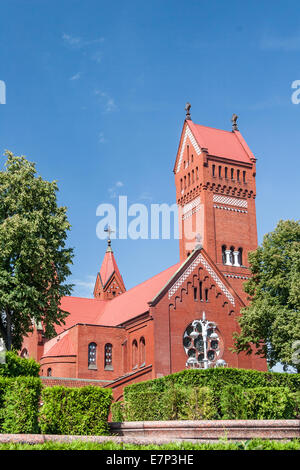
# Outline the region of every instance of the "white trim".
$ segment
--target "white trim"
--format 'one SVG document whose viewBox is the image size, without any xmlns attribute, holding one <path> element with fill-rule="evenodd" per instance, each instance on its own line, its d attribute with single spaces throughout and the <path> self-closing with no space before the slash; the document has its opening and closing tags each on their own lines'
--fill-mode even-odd
<svg viewBox="0 0 300 470">
<path fill-rule="evenodd" d="M 179 288 L 185 281 L 195 268 L 200 264 L 202 264 L 216 283 L 221 290 L 224 295 L 226 296 L 233 306 L 235 306 L 235 302 L 233 296 L 229 291 L 212 268 L 205 259 L 201 252 L 195 259 L 188 267 L 175 283 L 168 291 L 168 298 L 170 299 Z"/>
<path fill-rule="evenodd" d="M 176 173 L 178 173 L 180 169 L 181 164 L 184 150 L 187 138 L 188 136 L 198 156 L 199 155 L 201 154 L 201 149 L 198 144 L 188 125 L 187 124 L 186 128 L 183 141 L 181 148 L 178 162 L 176 170 Z"/>
<path fill-rule="evenodd" d="M 242 207 L 246 208 L 248 207 L 247 200 L 224 196 L 216 194 L 214 194 L 213 197 L 213 202 L 216 202 L 224 204 L 228 204 L 234 206 Z"/>
</svg>

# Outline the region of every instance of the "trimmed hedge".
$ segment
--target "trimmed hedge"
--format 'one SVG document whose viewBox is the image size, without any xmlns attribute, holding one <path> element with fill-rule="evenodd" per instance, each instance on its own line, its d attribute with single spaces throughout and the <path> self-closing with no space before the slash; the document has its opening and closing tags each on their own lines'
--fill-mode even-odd
<svg viewBox="0 0 300 470">
<path fill-rule="evenodd" d="M 129 395 L 125 401 L 117 403 L 115 407 L 112 407 L 112 421 L 125 421 L 178 420 L 193 420 L 214 419 L 218 418 L 212 390 L 208 387 L 183 387 L 175 386 L 160 392 L 151 390 Z"/>
<path fill-rule="evenodd" d="M 108 416 L 110 407 L 112 400 L 112 389 L 104 389 L 94 386 L 88 386 L 80 388 L 69 388 L 61 386 L 50 387 L 44 388 L 42 392 L 42 406 L 40 412 L 40 426 L 42 433 L 49 434 L 97 435 L 109 434 L 108 425 Z"/>
<path fill-rule="evenodd" d="M 0 418 L 1 432 L 8 433 L 38 433 L 39 431 L 38 420 L 39 402 L 42 386 L 41 379 L 34 377 L 0 378 Z"/>
<path fill-rule="evenodd" d="M 40 364 L 38 364 L 35 360 L 31 358 L 27 359 L 28 358 L 22 358 L 12 351 L 6 351 L 6 361 L 4 364 L 0 364 L 0 377 L 13 377 L 24 376 L 39 377 Z"/>
<path fill-rule="evenodd" d="M 271 372 L 264 372 L 252 370 L 229 368 L 215 368 L 213 369 L 193 369 L 185 370 L 159 378 L 133 384 L 124 388 L 124 396 L 125 400 L 131 394 L 139 393 L 150 389 L 162 392 L 166 389 L 175 384 L 186 387 L 204 387 L 208 386 L 213 389 L 219 397 L 222 390 L 226 385 L 240 385 L 244 388 L 269 387 L 288 387 L 292 392 L 296 392 L 300 390 L 300 373 L 294 374 Z"/>
<path fill-rule="evenodd" d="M 221 397 L 221 401 L 222 419 L 291 419 L 296 418 L 297 412 L 296 407 L 296 403 L 294 395 L 288 388 L 276 387 L 259 387 L 251 389 L 244 389 L 240 386 L 226 386 L 222 392 Z"/>
</svg>

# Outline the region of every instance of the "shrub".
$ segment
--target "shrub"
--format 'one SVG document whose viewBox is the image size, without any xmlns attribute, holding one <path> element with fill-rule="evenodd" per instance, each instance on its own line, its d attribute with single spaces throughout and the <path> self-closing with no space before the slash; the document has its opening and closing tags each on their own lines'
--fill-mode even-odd
<svg viewBox="0 0 300 470">
<path fill-rule="evenodd" d="M 124 420 L 124 411 L 125 413 L 124 407 L 124 403 L 123 401 L 120 401 L 112 403 L 111 408 L 111 413 L 112 421 L 115 422 L 123 422 Z"/>
<path fill-rule="evenodd" d="M 123 408 L 122 419 L 128 421 L 175 420 L 212 419 L 217 418 L 217 413 L 212 390 L 207 387 L 199 388 L 172 386 L 162 392 L 154 390 L 148 390 L 137 393 L 125 393 Z M 113 415 L 119 417 L 118 415 Z"/>
<path fill-rule="evenodd" d="M 38 377 L 39 375 L 40 365 L 34 359 L 30 358 L 31 359 L 22 358 L 13 351 L 6 351 L 6 361 L 4 364 L 0 364 L 0 376 L 5 377 L 10 377 L 27 376 Z"/>
<path fill-rule="evenodd" d="M 226 386 L 222 392 L 221 399 L 221 403 L 222 419 L 291 419 L 295 417 L 296 413 L 296 409 L 295 400 L 293 395 L 288 388 L 274 387 L 259 387 L 251 389 L 244 389 L 240 386 Z"/>
<path fill-rule="evenodd" d="M 7 433 L 39 433 L 38 419 L 39 403 L 42 386 L 41 379 L 34 377 L 18 377 L 16 378 L 5 379 L 5 381 L 1 380 L 2 396 L 2 402 L 3 406 L 2 411 L 2 432 Z"/>
<path fill-rule="evenodd" d="M 70 388 L 58 386 L 44 388 L 42 392 L 42 400 L 43 404 L 40 411 L 40 425 L 42 433 L 53 434 L 98 435 L 108 434 L 108 426 L 107 421 L 112 398 L 112 389 L 105 389 L 95 386 L 88 386 L 80 388 Z"/>
<path fill-rule="evenodd" d="M 230 368 L 213 368 L 211 369 L 194 369 L 184 370 L 164 377 L 133 384 L 125 387 L 126 394 L 135 393 L 151 389 L 162 392 L 171 385 L 192 386 L 204 387 L 207 386 L 215 390 L 215 393 L 220 396 L 222 389 L 227 385 L 240 385 L 244 388 L 267 387 L 287 387 L 293 392 L 300 390 L 300 374 L 291 374 L 275 372 L 264 372 L 253 370 Z"/>
</svg>

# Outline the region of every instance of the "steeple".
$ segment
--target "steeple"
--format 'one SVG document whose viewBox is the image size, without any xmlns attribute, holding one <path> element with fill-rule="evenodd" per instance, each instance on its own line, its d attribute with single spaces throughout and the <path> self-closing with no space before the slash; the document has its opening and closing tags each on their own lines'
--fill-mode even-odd
<svg viewBox="0 0 300 470">
<path fill-rule="evenodd" d="M 96 279 L 94 290 L 94 297 L 103 300 L 110 300 L 126 291 L 125 285 L 120 272 L 116 261 L 114 255 L 111 245 L 110 237 L 107 242 L 107 249 L 99 272 Z"/>
</svg>

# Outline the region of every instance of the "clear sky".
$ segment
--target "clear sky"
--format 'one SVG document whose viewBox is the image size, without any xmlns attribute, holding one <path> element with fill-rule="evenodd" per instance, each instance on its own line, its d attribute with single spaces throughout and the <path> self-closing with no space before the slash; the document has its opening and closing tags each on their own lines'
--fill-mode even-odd
<svg viewBox="0 0 300 470">
<path fill-rule="evenodd" d="M 174 177 L 172 171 L 185 114 L 184 105 L 190 100 L 192 120 L 199 124 L 231 130 L 231 113 L 239 114 L 239 128 L 257 159 L 257 217 L 259 242 L 265 233 L 273 230 L 279 219 L 299 218 L 299 184 L 300 104 L 292 104 L 292 83 L 300 78 L 300 0 L 253 1 L 155 0 L 144 1 L 60 0 L 0 0 L 0 79 L 6 83 L 6 105 L 0 105 L 0 154 L 6 149 L 26 156 L 37 164 L 38 172 L 46 179 L 56 179 L 60 188 L 59 203 L 68 207 L 68 214 L 72 227 L 68 242 L 75 250 L 72 280 L 75 284 L 74 295 L 89 296 L 106 249 L 106 242 L 96 237 L 96 207 L 103 202 L 116 204 L 118 195 L 128 195 L 128 203 L 175 203 Z M 113 249 L 127 289 L 179 261 L 178 240 L 114 240 Z"/>
</svg>

